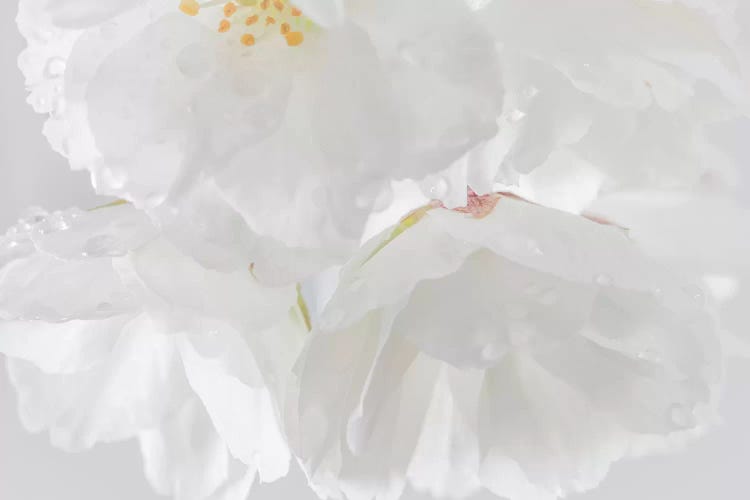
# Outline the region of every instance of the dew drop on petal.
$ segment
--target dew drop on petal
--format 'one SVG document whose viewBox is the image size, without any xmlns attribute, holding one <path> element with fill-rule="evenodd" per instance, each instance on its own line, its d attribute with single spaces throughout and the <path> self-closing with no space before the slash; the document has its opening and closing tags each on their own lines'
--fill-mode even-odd
<svg viewBox="0 0 750 500">
<path fill-rule="evenodd" d="M 524 119 L 527 115 L 525 112 L 519 109 L 516 109 L 509 113 L 509 121 L 513 123 L 519 122 L 520 121 Z"/>
<path fill-rule="evenodd" d="M 116 239 L 109 235 L 104 234 L 95 236 L 89 239 L 84 246 L 82 256 L 95 258 L 99 257 L 114 256 L 119 254 L 115 247 L 116 243 Z"/>
<path fill-rule="evenodd" d="M 638 359 L 649 362 L 656 363 L 660 363 L 662 360 L 661 356 L 655 351 L 648 349 L 642 351 L 637 354 Z"/>
<path fill-rule="evenodd" d="M 544 255 L 544 253 L 540 247 L 537 241 L 533 240 L 529 240 L 527 244 L 528 250 L 534 255 L 540 256 Z"/>
<path fill-rule="evenodd" d="M 49 78 L 53 78 L 61 76 L 65 72 L 66 68 L 66 64 L 65 60 L 59 57 L 51 57 L 47 62 L 44 72 L 45 76 Z"/>
<path fill-rule="evenodd" d="M 596 276 L 595 279 L 596 284 L 603 287 L 611 287 L 614 281 L 613 279 L 610 275 L 602 273 Z"/>
<path fill-rule="evenodd" d="M 530 86 L 524 90 L 524 96 L 529 99 L 531 99 L 537 96 L 539 92 L 539 89 L 533 86 Z"/>
<path fill-rule="evenodd" d="M 490 362 L 494 362 L 500 359 L 503 353 L 503 349 L 494 342 L 486 345 L 482 350 L 481 357 L 486 361 Z"/>
<path fill-rule="evenodd" d="M 689 285 L 685 287 L 684 286 L 683 291 L 691 298 L 701 305 L 704 305 L 706 301 L 705 291 L 698 285 Z"/>
<path fill-rule="evenodd" d="M 440 199 L 446 196 L 448 192 L 449 188 L 448 182 L 443 177 L 439 177 L 436 179 L 431 179 L 422 183 L 422 189 L 425 195 L 433 199 Z"/>
<path fill-rule="evenodd" d="M 669 410 L 669 421 L 675 426 L 680 429 L 686 429 L 694 426 L 696 422 L 694 412 L 692 409 L 682 404 L 673 404 Z"/>
</svg>

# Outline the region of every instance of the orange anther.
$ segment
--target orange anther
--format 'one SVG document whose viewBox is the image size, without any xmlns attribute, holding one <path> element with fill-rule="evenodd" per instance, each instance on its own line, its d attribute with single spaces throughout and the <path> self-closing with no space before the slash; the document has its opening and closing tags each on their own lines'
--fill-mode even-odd
<svg viewBox="0 0 750 500">
<path fill-rule="evenodd" d="M 181 0 L 179 8 L 182 12 L 190 16 L 195 16 L 199 14 L 200 8 L 200 4 L 195 0 Z"/>
<path fill-rule="evenodd" d="M 267 10 L 269 8 L 270 4 L 270 0 L 262 0 L 260 4 L 260 6 L 263 10 Z"/>
<path fill-rule="evenodd" d="M 291 27 L 289 23 L 283 23 L 281 26 L 280 31 L 282 35 L 285 35 L 291 32 Z"/>
<path fill-rule="evenodd" d="M 225 17 L 229 18 L 237 12 L 237 7 L 234 3 L 230 2 L 226 3 L 223 10 Z"/>
<path fill-rule="evenodd" d="M 280 0 L 274 0 L 273 4 L 276 9 L 280 12 L 282 12 L 284 9 L 284 3 Z"/>
<path fill-rule="evenodd" d="M 257 15 L 253 15 L 246 18 L 245 24 L 248 26 L 250 26 L 258 22 L 259 18 L 259 16 Z"/>
<path fill-rule="evenodd" d="M 304 37 L 303 33 L 299 32 L 292 32 L 285 34 L 285 36 L 288 46 L 295 47 L 300 45 L 304 42 Z"/>
<path fill-rule="evenodd" d="M 301 16 L 302 15 L 302 11 L 299 9 L 295 7 L 292 7 L 291 10 L 291 15 L 297 17 Z"/>
<path fill-rule="evenodd" d="M 255 37 L 251 34 L 246 34 L 241 37 L 241 43 L 246 46 L 253 46 L 255 43 Z"/>
<path fill-rule="evenodd" d="M 271 16 L 267 16 L 266 19 L 266 26 L 274 24 L 276 24 L 276 20 L 275 18 Z"/>
<path fill-rule="evenodd" d="M 225 33 L 229 31 L 231 28 L 231 24 L 228 20 L 224 19 L 223 18 L 219 24 L 219 26 L 218 31 L 221 33 Z"/>
</svg>

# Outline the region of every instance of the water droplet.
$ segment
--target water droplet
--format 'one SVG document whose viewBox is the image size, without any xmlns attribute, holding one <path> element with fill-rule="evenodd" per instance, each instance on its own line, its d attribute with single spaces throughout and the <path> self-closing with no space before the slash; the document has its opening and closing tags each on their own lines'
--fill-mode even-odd
<svg viewBox="0 0 750 500">
<path fill-rule="evenodd" d="M 482 350 L 481 357 L 486 361 L 490 362 L 494 362 L 500 359 L 503 353 L 503 349 L 496 343 L 493 342 L 486 345 Z"/>
<path fill-rule="evenodd" d="M 530 86 L 524 90 L 524 96 L 529 99 L 531 99 L 535 97 L 539 94 L 539 89 L 533 86 Z"/>
<path fill-rule="evenodd" d="M 692 427 L 696 424 L 696 420 L 694 410 L 683 404 L 673 404 L 669 410 L 669 419 L 672 424 L 678 428 L 685 429 Z"/>
<path fill-rule="evenodd" d="M 115 247 L 117 240 L 112 236 L 104 234 L 95 236 L 89 239 L 84 246 L 82 254 L 85 257 L 97 258 L 98 257 L 114 256 L 119 254 Z"/>
<path fill-rule="evenodd" d="M 45 75 L 49 78 L 53 78 L 61 76 L 65 72 L 66 68 L 66 61 L 59 57 L 53 57 L 48 60 L 44 71 Z"/>
<path fill-rule="evenodd" d="M 656 363 L 661 363 L 662 359 L 658 352 L 649 349 L 645 349 L 637 354 L 638 359 L 649 362 Z"/>
<path fill-rule="evenodd" d="M 56 212 L 49 217 L 47 221 L 47 225 L 50 232 L 64 231 L 70 228 L 70 224 L 64 213 Z"/>
<path fill-rule="evenodd" d="M 537 242 L 534 240 L 529 240 L 527 244 L 528 250 L 534 255 L 540 256 L 544 255 L 544 253 Z"/>
<path fill-rule="evenodd" d="M 611 287 L 614 281 L 613 279 L 610 275 L 602 273 L 596 276 L 595 279 L 596 284 L 603 287 Z"/>
<path fill-rule="evenodd" d="M 448 193 L 449 187 L 448 182 L 443 177 L 439 177 L 428 180 L 423 184 L 422 189 L 426 196 L 432 199 L 440 199 L 444 197 Z"/>
<path fill-rule="evenodd" d="M 509 118 L 510 122 L 515 123 L 520 121 L 526 117 L 527 115 L 525 112 L 519 109 L 515 109 L 510 113 Z"/>
<path fill-rule="evenodd" d="M 698 285 L 689 285 L 685 287 L 684 286 L 683 291 L 687 294 L 700 305 L 704 305 L 706 301 L 705 291 Z"/>
</svg>

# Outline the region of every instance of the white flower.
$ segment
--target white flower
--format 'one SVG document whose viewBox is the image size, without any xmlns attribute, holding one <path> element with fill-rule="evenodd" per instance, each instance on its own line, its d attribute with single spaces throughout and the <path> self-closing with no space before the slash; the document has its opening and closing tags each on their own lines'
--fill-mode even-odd
<svg viewBox="0 0 750 500">
<path fill-rule="evenodd" d="M 478 144 L 495 135 L 503 101 L 496 47 L 462 0 L 365 1 L 309 0 L 295 2 L 301 11 L 286 0 L 245 0 L 225 3 L 188 0 L 78 0 L 74 2 L 22 1 L 18 22 L 30 45 L 20 59 L 36 110 L 52 114 L 45 131 L 54 147 L 67 156 L 74 168 L 90 170 L 97 190 L 150 208 L 175 241 L 192 240 L 189 249 L 210 266 L 225 269 L 254 260 L 259 277 L 290 282 L 285 252 L 298 249 L 308 264 L 296 264 L 300 275 L 344 259 L 358 242 L 369 210 L 390 179 L 416 177 L 442 170 Z"/>
<path fill-rule="evenodd" d="M 680 280 L 643 255 L 619 227 L 531 204 L 508 195 L 471 196 L 468 208 L 458 211 L 431 206 L 414 212 L 396 227 L 370 242 L 342 271 L 340 287 L 324 311 L 321 326 L 310 340 L 298 364 L 299 388 L 294 417 L 288 420 L 290 439 L 314 487 L 323 498 L 396 499 L 407 483 L 438 496 L 463 497 L 483 487 L 510 500 L 553 499 L 597 485 L 613 462 L 626 456 L 668 448 L 701 431 L 711 422 L 721 364 L 713 319 Z"/>
<path fill-rule="evenodd" d="M 497 136 L 474 150 L 442 176 L 435 176 L 425 184 L 428 189 L 440 193 L 451 207 L 465 204 L 465 183 L 481 194 L 493 191 L 493 183 L 516 184 L 519 174 L 545 175 L 561 179 L 591 178 L 588 201 L 600 191 L 609 192 L 625 188 L 669 189 L 694 186 L 710 177 L 714 183 L 733 184 L 738 160 L 715 139 L 721 135 L 714 126 L 736 116 L 750 116 L 750 32 L 740 16 L 750 14 L 744 3 L 733 0 L 608 0 L 604 3 L 590 0 L 557 1 L 553 0 L 474 0 L 478 18 L 502 46 L 500 56 L 505 92 L 505 108 Z"/>
<path fill-rule="evenodd" d="M 50 214 L 40 213 L 12 228 L 0 242 L 0 351 L 8 356 L 10 375 L 19 395 L 20 414 L 25 427 L 32 432 L 48 430 L 54 444 L 67 450 L 87 449 L 97 443 L 139 438 L 147 476 L 158 492 L 184 500 L 243 500 L 257 473 L 262 481 L 272 481 L 287 474 L 290 456 L 280 422 L 288 377 L 306 331 L 295 288 L 263 289 L 247 270 L 228 273 L 206 270 L 162 237 L 144 214 L 127 204 L 85 212 L 74 210 Z"/>
</svg>

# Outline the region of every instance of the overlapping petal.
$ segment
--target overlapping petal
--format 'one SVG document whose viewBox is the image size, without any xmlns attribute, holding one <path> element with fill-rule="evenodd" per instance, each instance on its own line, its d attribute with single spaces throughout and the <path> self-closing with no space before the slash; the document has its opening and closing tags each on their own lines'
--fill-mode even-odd
<svg viewBox="0 0 750 500">
<path fill-rule="evenodd" d="M 196 197 L 221 208 L 216 225 L 242 223 L 253 241 L 238 243 L 237 253 L 250 254 L 261 275 L 271 274 L 276 281 L 289 280 L 279 274 L 270 247 L 299 253 L 317 270 L 344 259 L 356 246 L 375 200 L 391 180 L 438 172 L 497 131 L 496 119 L 502 108 L 502 85 L 493 41 L 461 0 L 412 2 L 406 9 L 398 2 L 345 3 L 325 0 L 298 4 L 314 23 L 301 46 L 292 49 L 267 37 L 250 47 L 215 31 L 221 9 L 203 8 L 195 19 L 184 15 L 166 1 L 111 2 L 93 7 L 82 1 L 67 7 L 23 0 L 19 21 L 30 43 L 21 63 L 39 111 L 53 112 L 46 129 L 53 146 L 67 156 L 74 168 L 89 169 L 98 192 L 125 198 L 151 210 L 157 221 L 178 211 L 182 219 L 192 217 L 191 203 Z M 48 63 L 50 49 L 37 31 L 55 32 L 55 74 L 46 76 L 37 66 Z M 208 259 L 216 268 L 231 269 L 234 262 L 219 251 Z M 198 235 L 202 249 L 219 244 L 205 232 Z M 205 184 L 213 185 L 212 197 L 206 200 Z M 311 271 L 306 267 L 295 271 L 307 276 Z"/>
<path fill-rule="evenodd" d="M 341 286 L 331 300 L 298 365 L 300 390 L 290 436 L 315 489 L 325 498 L 398 498 L 407 483 L 438 496 L 464 496 L 484 487 L 502 497 L 551 499 L 597 486 L 612 463 L 630 454 L 665 449 L 710 426 L 722 366 L 713 318 L 693 296 L 687 283 L 644 255 L 621 228 L 541 207 L 508 196 L 472 197 L 473 208 L 457 212 L 438 207 L 417 212 L 370 244 L 342 272 Z"/>
<path fill-rule="evenodd" d="M 146 215 L 125 203 L 86 212 L 76 211 L 36 215 L 12 228 L 3 239 L 0 278 L 0 352 L 8 356 L 9 373 L 18 393 L 22 422 L 31 432 L 49 431 L 53 444 L 69 450 L 87 449 L 98 443 L 140 438 L 147 475 L 157 490 L 183 500 L 244 498 L 257 474 L 264 483 L 285 476 L 291 459 L 280 422 L 291 369 L 306 330 L 295 287 L 263 288 L 248 270 L 224 273 L 208 270 L 178 250 L 161 235 Z"/>
</svg>

